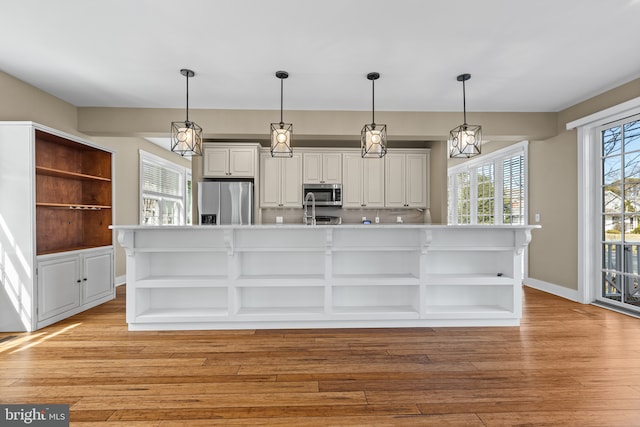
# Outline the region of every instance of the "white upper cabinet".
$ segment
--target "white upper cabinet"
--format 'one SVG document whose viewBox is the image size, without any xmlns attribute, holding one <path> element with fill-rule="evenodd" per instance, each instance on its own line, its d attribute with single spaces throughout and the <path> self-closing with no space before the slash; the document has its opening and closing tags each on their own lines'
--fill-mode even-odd
<svg viewBox="0 0 640 427">
<path fill-rule="evenodd" d="M 255 178 L 257 148 L 245 146 L 225 146 L 207 147 L 206 145 L 203 150 L 203 176 L 207 178 Z"/>
<path fill-rule="evenodd" d="M 269 152 L 264 152 L 260 154 L 260 207 L 302 207 L 302 156 L 298 153 L 294 153 L 293 157 L 272 157 Z"/>
<path fill-rule="evenodd" d="M 303 152 L 303 183 L 339 184 L 342 183 L 342 154 L 333 152 L 329 153 L 311 152 Z"/>
<path fill-rule="evenodd" d="M 405 152 L 397 150 L 392 153 L 388 153 L 385 157 L 385 207 L 428 208 L 428 166 L 429 152 Z"/>
<path fill-rule="evenodd" d="M 360 152 L 356 153 L 344 153 L 342 157 L 343 159 L 343 207 L 351 208 L 356 207 L 362 207 L 375 208 L 384 207 L 385 164 L 384 159 L 376 158 L 370 158 L 362 159 Z"/>
</svg>

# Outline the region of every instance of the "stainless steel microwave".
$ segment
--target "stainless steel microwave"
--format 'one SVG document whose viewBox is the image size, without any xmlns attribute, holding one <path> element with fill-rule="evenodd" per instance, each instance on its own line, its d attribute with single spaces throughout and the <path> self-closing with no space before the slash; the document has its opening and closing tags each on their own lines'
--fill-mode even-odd
<svg viewBox="0 0 640 427">
<path fill-rule="evenodd" d="M 342 207 L 342 184 L 303 184 L 303 200 L 306 199 L 308 193 L 313 193 L 316 206 L 327 206 Z"/>
</svg>

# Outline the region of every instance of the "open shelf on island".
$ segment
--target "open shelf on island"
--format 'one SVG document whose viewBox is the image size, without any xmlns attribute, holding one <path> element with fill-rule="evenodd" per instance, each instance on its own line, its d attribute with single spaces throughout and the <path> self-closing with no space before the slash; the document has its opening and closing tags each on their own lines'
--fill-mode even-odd
<svg viewBox="0 0 640 427">
<path fill-rule="evenodd" d="M 194 317 L 228 316 L 228 290 L 224 287 L 178 287 L 174 288 L 137 288 L 135 296 L 137 302 L 135 312 L 136 321 L 150 321 L 155 317 L 158 322 L 172 318 L 176 319 L 189 318 L 190 321 L 194 321 Z"/>
<path fill-rule="evenodd" d="M 414 307 L 410 305 L 403 306 L 399 305 L 397 306 L 336 306 L 332 307 L 332 314 L 337 315 L 342 318 L 347 317 L 351 319 L 419 319 L 419 311 Z"/>
<path fill-rule="evenodd" d="M 136 253 L 135 256 L 137 261 L 136 276 L 136 280 L 148 280 L 152 277 L 160 277 L 167 278 L 172 277 L 176 279 L 201 276 L 201 277 L 218 278 L 226 278 L 228 273 L 228 268 L 227 255 L 223 252 L 179 251 L 173 252 L 150 252 Z"/>
<path fill-rule="evenodd" d="M 324 276 L 320 274 L 259 274 L 257 275 L 241 275 L 236 279 L 235 284 L 236 287 L 252 287 L 295 286 L 321 286 L 325 284 Z"/>
<path fill-rule="evenodd" d="M 463 314 L 469 312 L 479 312 L 490 313 L 501 312 L 513 314 L 515 308 L 514 291 L 513 286 L 509 287 L 500 285 L 480 285 L 476 284 L 451 286 L 450 284 L 445 284 L 441 285 L 429 285 L 425 286 L 424 300 L 427 312 L 436 312 L 458 313 Z"/>
<path fill-rule="evenodd" d="M 513 318 L 513 311 L 497 305 L 466 305 L 427 305 L 425 308 L 425 318 L 432 319 L 449 319 L 453 318 L 460 319 L 467 319 L 484 318 L 488 317 L 493 318 Z"/>
<path fill-rule="evenodd" d="M 357 313 L 361 314 L 366 313 L 406 313 L 419 314 L 419 302 L 420 286 L 400 285 L 335 285 L 332 289 L 332 311 L 335 313 Z"/>
<path fill-rule="evenodd" d="M 356 286 L 382 284 L 389 285 L 389 284 L 398 285 L 420 285 L 420 280 L 418 276 L 411 274 L 335 274 L 332 279 L 334 285 L 352 285 Z"/>
<path fill-rule="evenodd" d="M 153 308 L 140 313 L 136 317 L 136 322 L 149 323 L 166 323 L 168 318 L 173 322 L 208 322 L 223 317 L 228 317 L 229 313 L 227 309 L 223 308 L 213 308 L 207 307 L 201 308 L 196 307 L 192 308 Z"/>
<path fill-rule="evenodd" d="M 495 274 L 427 274 L 426 279 L 426 283 L 429 285 L 443 285 L 460 286 L 477 284 L 478 285 L 492 285 L 513 286 L 513 277 Z"/>
<path fill-rule="evenodd" d="M 243 317 L 249 317 L 256 316 L 258 319 L 260 316 L 279 317 L 286 319 L 293 315 L 306 316 L 317 318 L 324 316 L 324 308 L 321 306 L 297 306 L 293 307 L 241 307 L 236 314 Z"/>
<path fill-rule="evenodd" d="M 228 280 L 226 276 L 216 275 L 188 275 L 178 276 L 174 275 L 168 276 L 162 276 L 154 275 L 138 279 L 137 282 L 139 288 L 168 288 L 201 287 L 213 287 L 218 286 L 222 287 L 228 285 Z"/>
<path fill-rule="evenodd" d="M 263 287 L 242 287 L 236 288 L 237 305 L 239 314 L 273 313 L 277 314 L 296 313 L 324 313 L 324 286 L 291 287 L 281 286 L 275 286 L 269 287 L 265 286 Z"/>
</svg>

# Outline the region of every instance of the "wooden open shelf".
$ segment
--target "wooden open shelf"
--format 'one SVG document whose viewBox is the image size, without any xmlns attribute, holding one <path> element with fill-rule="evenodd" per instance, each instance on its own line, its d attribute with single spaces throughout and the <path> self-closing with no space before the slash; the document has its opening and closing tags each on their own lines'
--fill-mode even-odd
<svg viewBox="0 0 640 427">
<path fill-rule="evenodd" d="M 49 253 L 62 252 L 86 247 L 107 246 L 112 244 L 112 232 L 108 228 L 112 223 L 112 163 L 111 153 L 38 130 L 36 130 L 35 152 L 36 166 L 36 243 L 38 255 Z"/>
<path fill-rule="evenodd" d="M 45 175 L 66 178 L 86 180 L 94 180 L 111 182 L 111 178 L 98 176 L 90 175 L 62 170 L 39 166 L 36 166 L 36 173 L 41 175 Z"/>
</svg>

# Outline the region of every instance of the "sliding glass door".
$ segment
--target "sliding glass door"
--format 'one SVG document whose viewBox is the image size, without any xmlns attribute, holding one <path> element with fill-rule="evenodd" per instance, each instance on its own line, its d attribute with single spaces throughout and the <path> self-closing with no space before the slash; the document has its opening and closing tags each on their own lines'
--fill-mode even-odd
<svg viewBox="0 0 640 427">
<path fill-rule="evenodd" d="M 602 262 L 601 267 L 602 277 L 601 290 L 596 298 L 601 301 L 640 313 L 640 117 L 636 116 L 603 126 L 599 129 L 601 149 L 601 189 L 600 194 L 602 242 Z"/>
</svg>

